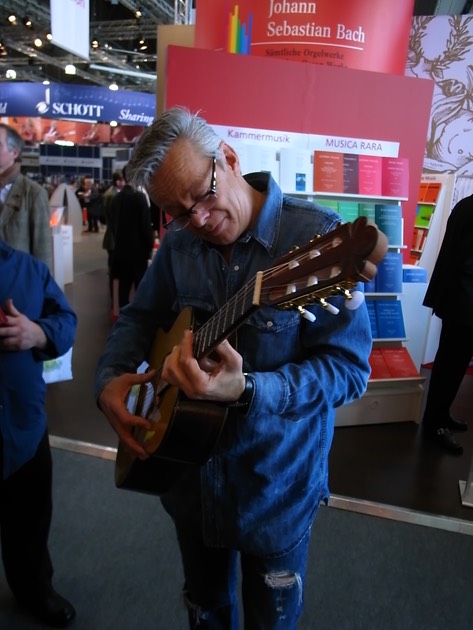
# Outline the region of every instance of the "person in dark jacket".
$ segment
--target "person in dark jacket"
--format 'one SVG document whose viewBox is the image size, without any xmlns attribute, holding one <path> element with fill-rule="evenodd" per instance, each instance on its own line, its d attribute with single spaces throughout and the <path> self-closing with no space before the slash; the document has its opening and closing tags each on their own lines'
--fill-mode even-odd
<svg viewBox="0 0 473 630">
<path fill-rule="evenodd" d="M 129 303 L 131 288 L 137 289 L 147 269 L 154 242 L 154 235 L 149 204 L 145 194 L 133 188 L 130 184 L 126 183 L 119 193 L 117 193 L 113 199 L 111 207 L 111 230 L 113 235 L 114 247 L 111 259 L 111 277 L 119 280 L 118 299 L 120 308 Z M 126 168 L 123 168 L 123 176 L 126 182 Z"/>
<path fill-rule="evenodd" d="M 424 437 L 449 453 L 459 455 L 463 454 L 463 448 L 451 431 L 467 431 L 468 423 L 451 417 L 450 408 L 461 384 L 473 355 L 473 194 L 459 201 L 455 206 L 448 220 L 446 230 L 424 300 L 424 305 L 433 309 L 433 313 L 442 320 L 442 327 L 430 381 L 422 425 Z"/>
<path fill-rule="evenodd" d="M 78 319 L 45 264 L 31 255 L 14 249 L 0 238 L 0 305 L 2 317 L 0 324 L 0 524 L 2 556 L 6 579 L 19 604 L 32 613 L 39 620 L 54 627 L 65 627 L 75 618 L 75 611 L 72 605 L 54 590 L 52 583 L 53 567 L 48 548 L 48 540 L 52 514 L 52 462 L 45 409 L 46 385 L 43 378 L 43 362 L 65 354 L 72 347 Z"/>
</svg>

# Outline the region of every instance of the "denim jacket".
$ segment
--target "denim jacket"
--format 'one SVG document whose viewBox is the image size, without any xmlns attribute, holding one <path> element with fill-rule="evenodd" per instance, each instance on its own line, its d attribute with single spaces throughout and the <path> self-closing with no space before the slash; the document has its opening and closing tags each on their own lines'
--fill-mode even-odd
<svg viewBox="0 0 473 630">
<path fill-rule="evenodd" d="M 268 307 L 260 307 L 238 330 L 237 348 L 244 358 L 244 371 L 253 374 L 256 391 L 246 416 L 233 410 L 226 423 L 215 453 L 209 462 L 189 476 L 164 498 L 165 507 L 172 513 L 192 511 L 196 493 L 200 497 L 204 539 L 209 545 L 233 548 L 260 555 L 276 554 L 292 548 L 310 527 L 320 502 L 328 499 L 328 458 L 334 430 L 334 409 L 364 394 L 370 371 L 368 361 L 371 345 L 370 325 L 365 304 L 356 310 L 344 309 L 343 297 L 329 300 L 341 310 L 337 316 L 318 306 L 308 307 L 317 317 L 313 324 L 295 311 L 283 311 Z M 258 173 L 245 176 L 252 186 L 268 193 L 257 223 L 234 244 L 229 265 L 218 250 L 186 232 L 167 233 L 131 305 L 124 309 L 111 335 L 97 371 L 96 394 L 112 378 L 125 371 L 133 371 L 146 356 L 156 325 L 167 329 L 185 305 L 210 314 L 222 306 L 260 270 L 266 269 L 295 245 L 306 244 L 315 234 L 323 234 L 335 227 L 340 219 L 336 213 L 306 201 L 285 196 L 268 174 Z"/>
</svg>

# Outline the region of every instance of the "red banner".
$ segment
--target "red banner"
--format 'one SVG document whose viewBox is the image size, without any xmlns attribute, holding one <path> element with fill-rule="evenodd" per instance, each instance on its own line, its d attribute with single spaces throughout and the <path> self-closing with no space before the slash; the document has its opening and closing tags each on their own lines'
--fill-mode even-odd
<svg viewBox="0 0 473 630">
<path fill-rule="evenodd" d="M 198 0 L 196 13 L 195 46 L 201 48 L 330 66 L 375 71 L 404 76 L 413 10 L 414 0 L 321 0 L 315 2 L 294 2 L 283 0 Z"/>
</svg>

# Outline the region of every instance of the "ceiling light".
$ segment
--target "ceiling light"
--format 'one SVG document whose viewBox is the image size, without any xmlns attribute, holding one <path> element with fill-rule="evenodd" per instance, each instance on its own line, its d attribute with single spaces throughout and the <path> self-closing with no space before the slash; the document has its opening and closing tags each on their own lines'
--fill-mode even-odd
<svg viewBox="0 0 473 630">
<path fill-rule="evenodd" d="M 143 36 L 141 35 L 138 39 L 138 49 L 142 51 L 147 49 L 147 45 L 145 40 Z"/>
<path fill-rule="evenodd" d="M 139 8 L 137 9 L 136 9 L 134 14 L 136 19 L 140 19 L 142 16 L 142 12 Z"/>
<path fill-rule="evenodd" d="M 34 45 L 37 47 L 41 47 L 43 44 L 42 40 L 38 37 L 34 39 Z"/>
<path fill-rule="evenodd" d="M 98 49 L 100 46 L 99 39 L 98 41 L 97 37 L 94 37 L 91 42 L 91 47 L 94 49 Z"/>
<path fill-rule="evenodd" d="M 109 89 L 113 91 L 117 91 L 119 88 L 115 80 L 109 85 Z"/>
<path fill-rule="evenodd" d="M 0 56 L 6 56 L 8 54 L 7 51 L 7 50 L 3 43 L 0 42 Z"/>
<path fill-rule="evenodd" d="M 65 67 L 65 74 L 71 75 L 75 75 L 76 73 L 76 67 L 72 64 L 67 64 Z"/>
<path fill-rule="evenodd" d="M 50 81 L 46 79 L 45 81 L 44 79 L 43 83 L 42 81 L 43 85 L 50 85 Z"/>
<path fill-rule="evenodd" d="M 109 123 L 111 127 L 116 127 L 118 125 L 117 121 L 113 120 L 111 121 L 109 122 L 111 123 Z"/>
<path fill-rule="evenodd" d="M 24 16 L 22 20 L 23 25 L 28 28 L 32 28 L 33 24 L 31 18 L 28 16 Z"/>
<path fill-rule="evenodd" d="M 5 74 L 6 78 L 9 79 L 16 79 L 17 75 L 16 71 L 13 69 L 8 69 Z"/>
<path fill-rule="evenodd" d="M 16 24 L 16 20 L 17 20 L 16 16 L 14 14 L 10 14 L 8 18 L 8 21 L 12 24 Z"/>
<path fill-rule="evenodd" d="M 53 34 L 49 33 L 46 35 L 46 39 L 49 41 L 53 40 L 52 39 L 52 35 Z"/>
</svg>

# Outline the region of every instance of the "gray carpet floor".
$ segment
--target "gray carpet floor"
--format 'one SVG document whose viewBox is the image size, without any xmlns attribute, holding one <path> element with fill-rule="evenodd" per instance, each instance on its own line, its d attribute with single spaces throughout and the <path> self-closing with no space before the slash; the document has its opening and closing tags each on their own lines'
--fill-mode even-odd
<svg viewBox="0 0 473 630">
<path fill-rule="evenodd" d="M 113 483 L 113 461 L 53 448 L 55 507 L 50 547 L 55 567 L 55 587 L 73 602 L 78 612 L 74 627 L 78 630 L 183 630 L 187 627 L 185 613 L 180 598 L 182 575 L 173 528 L 157 498 L 116 489 Z M 473 618 L 472 584 L 473 537 L 322 506 L 312 536 L 304 612 L 298 627 L 303 630 L 471 630 Z M 20 610 L 11 597 L 0 569 L 0 629 L 5 630 L 30 630 L 41 627 Z"/>
</svg>

